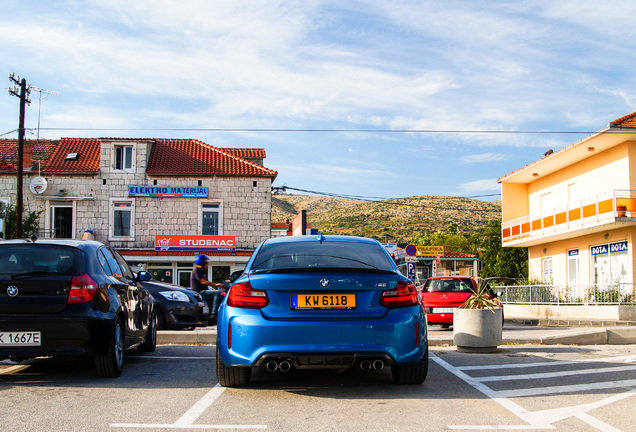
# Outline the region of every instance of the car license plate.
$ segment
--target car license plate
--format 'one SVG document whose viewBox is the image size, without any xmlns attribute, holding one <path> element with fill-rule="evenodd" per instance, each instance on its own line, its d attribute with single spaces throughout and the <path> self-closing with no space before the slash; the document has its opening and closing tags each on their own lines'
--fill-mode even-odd
<svg viewBox="0 0 636 432">
<path fill-rule="evenodd" d="M 41 346 L 41 334 L 38 330 L 38 332 L 0 332 L 0 347 L 13 346 Z"/>
<path fill-rule="evenodd" d="M 355 309 L 356 305 L 356 299 L 355 294 L 292 294 L 291 299 L 291 309 Z"/>
<path fill-rule="evenodd" d="M 207 315 L 205 314 L 209 314 L 209 307 L 207 306 L 203 306 L 202 309 L 202 314 Z"/>
<path fill-rule="evenodd" d="M 432 308 L 432 313 L 450 313 L 450 314 L 454 313 L 454 309 L 456 308 L 442 307 L 438 307 L 436 308 Z"/>
</svg>

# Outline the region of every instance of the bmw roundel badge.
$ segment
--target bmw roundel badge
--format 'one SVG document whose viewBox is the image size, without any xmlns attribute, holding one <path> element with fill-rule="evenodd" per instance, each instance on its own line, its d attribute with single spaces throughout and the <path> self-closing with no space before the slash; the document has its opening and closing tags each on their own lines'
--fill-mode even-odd
<svg viewBox="0 0 636 432">
<path fill-rule="evenodd" d="M 8 297 L 13 297 L 17 296 L 19 291 L 17 287 L 12 285 L 7 288 L 7 294 L 10 296 Z"/>
<path fill-rule="evenodd" d="M 324 288 L 326 288 L 328 287 L 330 283 L 328 279 L 324 279 L 320 280 L 320 286 Z"/>
</svg>

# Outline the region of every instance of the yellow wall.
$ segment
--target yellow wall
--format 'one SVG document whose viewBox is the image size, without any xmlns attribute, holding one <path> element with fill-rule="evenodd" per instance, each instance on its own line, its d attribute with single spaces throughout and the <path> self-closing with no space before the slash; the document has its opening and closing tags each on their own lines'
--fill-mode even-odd
<svg viewBox="0 0 636 432">
<path fill-rule="evenodd" d="M 530 279 L 542 280 L 542 260 L 551 256 L 553 268 L 553 282 L 557 285 L 566 285 L 568 281 L 568 274 L 567 251 L 571 249 L 579 249 L 579 283 L 584 285 L 593 283 L 591 271 L 591 260 L 590 247 L 598 245 L 623 241 L 628 241 L 628 253 L 632 264 L 632 268 L 636 268 L 635 257 L 633 251 L 633 242 L 636 235 L 636 227 L 627 227 L 597 233 L 567 240 L 546 243 L 541 245 L 530 247 L 528 251 L 529 261 L 529 275 Z"/>
<path fill-rule="evenodd" d="M 630 167 L 627 142 L 619 145 L 533 182 L 528 185 L 529 214 L 539 213 L 541 209 L 541 196 L 547 193 L 551 193 L 552 205 L 556 208 L 569 202 L 574 202 L 600 194 L 607 193 L 617 189 L 630 189 Z M 569 197 L 569 189 L 574 191 L 574 195 Z M 573 190 L 567 186 L 574 184 Z"/>
<path fill-rule="evenodd" d="M 529 214 L 528 199 L 528 184 L 510 183 L 505 182 L 501 184 L 502 188 L 502 221 L 512 220 Z"/>
</svg>

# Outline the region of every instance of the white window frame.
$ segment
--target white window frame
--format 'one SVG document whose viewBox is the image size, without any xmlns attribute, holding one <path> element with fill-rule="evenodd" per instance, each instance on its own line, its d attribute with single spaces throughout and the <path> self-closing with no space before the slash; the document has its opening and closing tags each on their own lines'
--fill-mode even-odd
<svg viewBox="0 0 636 432">
<path fill-rule="evenodd" d="M 0 230 L 1 236 L 0 234 L 0 239 L 4 239 L 5 237 L 5 220 L 4 218 L 0 218 Z M 10 199 L 7 197 L 0 197 L 0 202 L 4 203 L 5 207 L 7 207 L 10 203 Z"/>
<path fill-rule="evenodd" d="M 112 169 L 121 172 L 136 172 L 136 143 L 130 142 L 122 142 L 120 143 L 114 143 L 112 147 L 111 154 L 111 163 Z M 128 147 L 132 149 L 131 152 L 130 168 L 117 168 L 116 164 L 117 158 L 117 149 L 123 149 Z"/>
<path fill-rule="evenodd" d="M 73 239 L 76 232 L 76 200 L 66 200 L 46 200 L 45 207 L 45 229 L 47 236 L 51 238 L 55 238 L 53 234 L 54 232 L 54 227 L 53 214 L 54 210 L 53 207 L 68 207 L 68 205 L 60 206 L 54 205 L 60 201 L 66 202 L 70 201 L 72 210 L 72 222 L 71 229 L 72 237 Z"/>
<path fill-rule="evenodd" d="M 203 235 L 203 221 L 204 205 L 209 204 L 218 205 L 218 211 L 217 209 L 218 217 L 218 233 L 215 235 L 223 235 L 223 200 L 207 199 L 202 199 L 198 201 L 198 226 L 197 231 L 199 235 Z"/>
<path fill-rule="evenodd" d="M 109 198 L 109 241 L 135 241 L 135 198 Z M 129 203 L 131 204 L 129 212 L 130 212 L 130 236 L 116 236 L 114 231 L 115 229 L 115 203 Z"/>
<path fill-rule="evenodd" d="M 552 284 L 553 282 L 553 258 L 551 257 L 547 257 L 542 259 L 542 282 L 545 284 Z"/>
</svg>

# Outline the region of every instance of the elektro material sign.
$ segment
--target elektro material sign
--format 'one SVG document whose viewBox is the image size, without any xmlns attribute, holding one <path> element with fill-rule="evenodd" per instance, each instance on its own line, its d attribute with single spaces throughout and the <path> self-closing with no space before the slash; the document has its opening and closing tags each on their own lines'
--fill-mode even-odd
<svg viewBox="0 0 636 432">
<path fill-rule="evenodd" d="M 128 197 L 177 197 L 190 198 L 194 197 L 199 198 L 208 198 L 208 187 L 169 187 L 147 186 L 129 186 L 129 190 Z"/>
<path fill-rule="evenodd" d="M 235 236 L 202 236 L 180 235 L 157 235 L 155 238 L 155 251 L 235 251 Z"/>
</svg>

